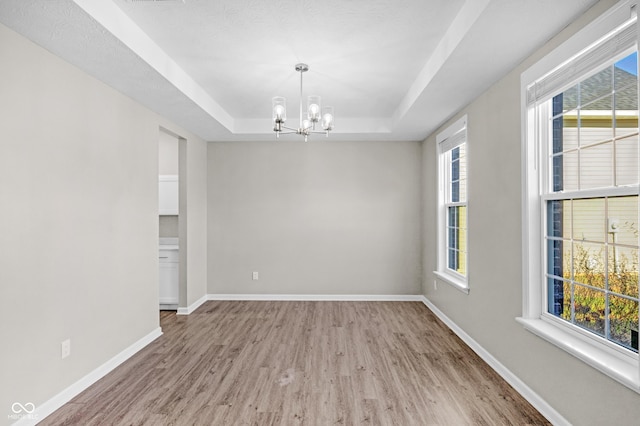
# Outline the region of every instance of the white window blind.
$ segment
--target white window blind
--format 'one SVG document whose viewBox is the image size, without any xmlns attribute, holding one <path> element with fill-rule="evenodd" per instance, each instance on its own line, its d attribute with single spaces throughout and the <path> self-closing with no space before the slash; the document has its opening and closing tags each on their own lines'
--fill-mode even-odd
<svg viewBox="0 0 640 426">
<path fill-rule="evenodd" d="M 439 146 L 440 152 L 446 152 L 455 148 L 461 145 L 466 142 L 467 136 L 466 116 L 452 125 L 448 130 L 438 135 L 437 142 Z"/>
<path fill-rule="evenodd" d="M 576 82 L 576 78 L 584 76 L 587 72 L 596 72 L 599 66 L 609 61 L 614 57 L 623 53 L 634 46 L 637 40 L 637 20 L 635 16 L 623 25 L 605 36 L 593 45 L 585 49 L 527 87 L 527 106 L 531 106 L 540 102 L 547 100 Z"/>
</svg>

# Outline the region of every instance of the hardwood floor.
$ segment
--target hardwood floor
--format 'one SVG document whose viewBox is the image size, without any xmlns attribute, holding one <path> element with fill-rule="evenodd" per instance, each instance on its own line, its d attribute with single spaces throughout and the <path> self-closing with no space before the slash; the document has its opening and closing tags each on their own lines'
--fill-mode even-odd
<svg viewBox="0 0 640 426">
<path fill-rule="evenodd" d="M 209 301 L 188 317 L 165 312 L 160 315 L 164 335 L 44 420 L 41 425 L 299 425 L 347 425 L 358 424 L 395 425 L 536 425 L 549 424 L 542 416 L 442 323 L 421 302 L 341 302 Z"/>
</svg>

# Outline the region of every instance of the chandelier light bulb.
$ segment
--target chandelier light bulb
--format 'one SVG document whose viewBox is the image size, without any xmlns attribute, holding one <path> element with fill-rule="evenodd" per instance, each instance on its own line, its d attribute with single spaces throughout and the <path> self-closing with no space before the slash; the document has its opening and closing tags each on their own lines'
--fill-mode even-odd
<svg viewBox="0 0 640 426">
<path fill-rule="evenodd" d="M 322 129 L 328 132 L 332 130 L 333 128 L 334 123 L 333 112 L 333 107 L 329 106 L 328 106 L 323 109 L 322 124 Z"/>
<path fill-rule="evenodd" d="M 330 130 L 332 126 L 333 117 L 329 114 L 325 114 L 323 117 L 322 126 L 324 130 Z"/>
<path fill-rule="evenodd" d="M 275 109 L 275 116 L 277 121 L 282 121 L 282 119 L 284 116 L 284 107 L 281 106 L 283 105 L 277 105 Z"/>
<path fill-rule="evenodd" d="M 314 118 L 318 116 L 319 112 L 319 108 L 318 105 L 314 104 L 311 104 L 309 107 L 309 116 L 310 118 Z"/>
<path fill-rule="evenodd" d="M 320 114 L 321 108 L 320 106 L 321 102 L 321 98 L 318 96 L 309 96 L 308 99 L 307 109 L 308 113 L 308 118 L 311 122 L 315 123 L 320 120 Z"/>
<path fill-rule="evenodd" d="M 273 110 L 273 121 L 276 123 L 284 123 L 286 120 L 286 101 L 284 97 L 277 96 L 273 98 L 272 102 Z"/>
</svg>

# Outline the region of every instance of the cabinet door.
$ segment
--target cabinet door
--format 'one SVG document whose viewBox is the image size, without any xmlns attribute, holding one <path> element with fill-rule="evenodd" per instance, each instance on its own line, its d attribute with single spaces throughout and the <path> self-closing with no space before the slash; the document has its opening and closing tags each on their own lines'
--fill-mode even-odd
<svg viewBox="0 0 640 426">
<path fill-rule="evenodd" d="M 178 299 L 179 295 L 178 288 L 179 276 L 178 263 L 160 262 L 159 265 L 159 304 L 178 304 Z"/>
<path fill-rule="evenodd" d="M 167 175 L 159 176 L 159 215 L 179 215 L 179 189 L 178 176 Z"/>
</svg>

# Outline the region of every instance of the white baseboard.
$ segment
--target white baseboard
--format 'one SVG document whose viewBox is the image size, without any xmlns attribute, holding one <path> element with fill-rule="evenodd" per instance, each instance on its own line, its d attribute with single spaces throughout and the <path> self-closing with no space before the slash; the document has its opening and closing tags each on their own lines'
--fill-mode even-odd
<svg viewBox="0 0 640 426">
<path fill-rule="evenodd" d="M 208 300 L 208 296 L 204 295 L 186 308 L 180 308 L 180 306 L 177 310 L 177 315 L 188 315 L 195 311 L 195 310 Z"/>
<path fill-rule="evenodd" d="M 422 301 L 423 296 L 419 295 L 341 295 L 301 294 L 207 294 L 186 308 L 177 308 L 177 315 L 190 315 L 207 300 L 228 301 Z"/>
<path fill-rule="evenodd" d="M 261 301 L 422 301 L 423 295 L 335 295 L 313 294 L 207 294 L 208 300 Z"/>
<path fill-rule="evenodd" d="M 83 391 L 149 344 L 157 338 L 162 335 L 161 327 L 158 327 L 100 366 L 47 401 L 37 407 L 35 411 L 28 416 L 17 421 L 13 426 L 30 426 L 38 423 L 68 402 Z"/>
<path fill-rule="evenodd" d="M 431 301 L 424 296 L 421 297 L 422 302 L 462 340 L 509 384 L 519 393 L 547 419 L 554 425 L 558 426 L 563 425 L 570 426 L 571 424 L 559 413 L 541 397 L 529 387 L 518 377 L 509 370 L 492 355 L 434 305 Z"/>
</svg>

